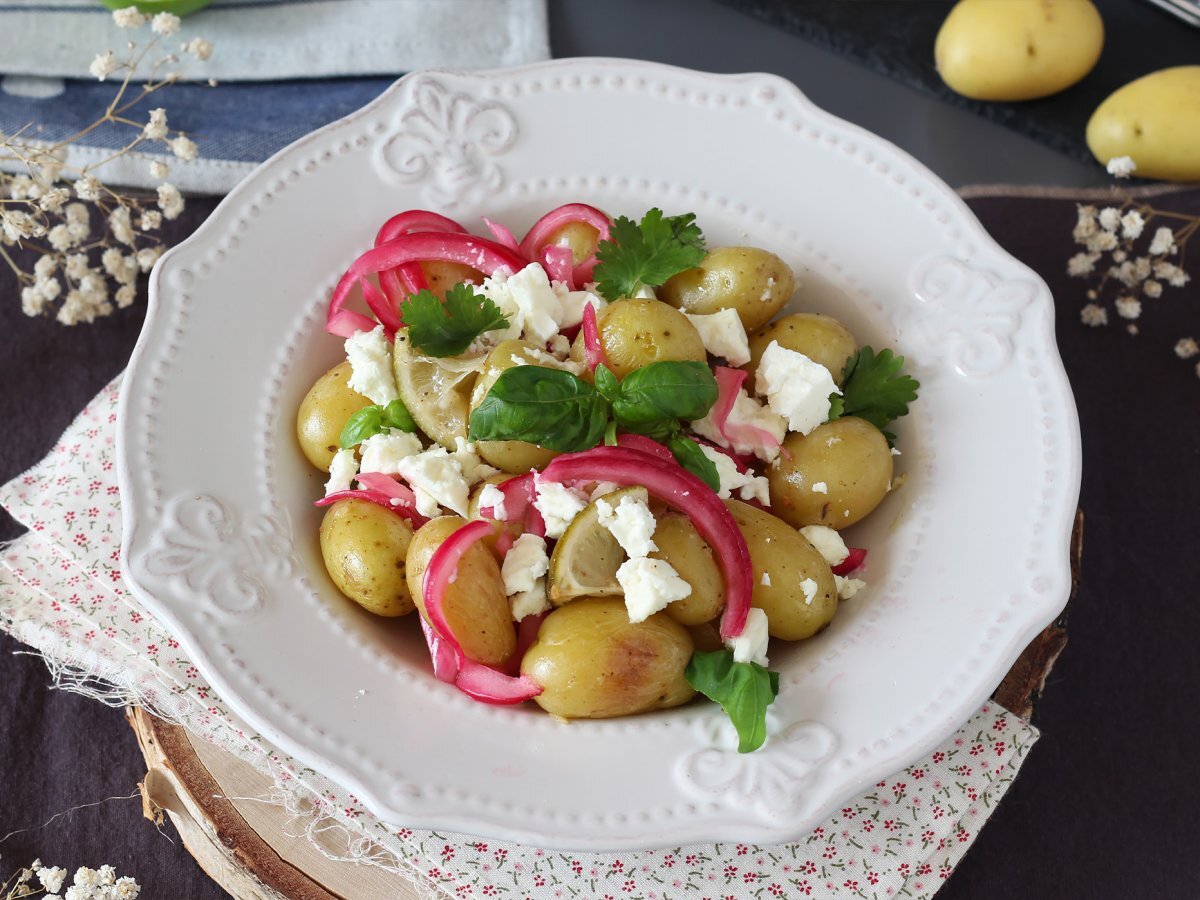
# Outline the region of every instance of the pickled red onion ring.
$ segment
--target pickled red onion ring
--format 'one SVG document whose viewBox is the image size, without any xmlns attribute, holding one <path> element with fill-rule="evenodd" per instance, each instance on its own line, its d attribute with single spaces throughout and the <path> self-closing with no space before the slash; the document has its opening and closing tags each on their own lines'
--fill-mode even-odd
<svg viewBox="0 0 1200 900">
<path fill-rule="evenodd" d="M 343 499 L 357 499 L 367 501 L 383 507 L 398 515 L 411 520 L 416 528 L 428 522 L 427 518 L 416 512 L 415 507 L 394 504 L 390 496 L 380 491 L 368 489 L 366 490 L 349 490 L 334 492 L 314 502 L 315 506 L 322 507 L 329 506 Z"/>
<path fill-rule="evenodd" d="M 617 434 L 617 446 L 649 454 L 659 459 L 673 463 L 677 463 L 672 453 L 666 446 L 643 435 L 628 433 Z"/>
<path fill-rule="evenodd" d="M 745 539 L 727 507 L 702 480 L 677 464 L 653 457 L 644 452 L 623 447 L 598 447 L 590 450 L 560 455 L 546 466 L 542 477 L 552 481 L 579 483 L 608 481 L 623 485 L 642 485 L 654 496 L 686 514 L 715 554 L 724 574 L 726 585 L 726 607 L 721 620 L 720 633 L 724 639 L 742 634 L 748 614 L 753 589 L 751 560 Z"/>
<path fill-rule="evenodd" d="M 386 495 L 392 500 L 397 501 L 396 505 L 416 508 L 416 497 L 411 488 L 399 482 L 391 476 L 377 472 L 358 473 L 355 478 L 362 486 L 369 490 L 377 491 Z"/>
<path fill-rule="evenodd" d="M 417 232 L 466 233 L 466 229 L 457 222 L 432 211 L 413 209 L 398 214 L 389 219 L 380 229 L 375 240 L 375 247 L 405 234 Z M 394 307 L 398 307 L 405 295 L 427 289 L 428 285 L 419 263 L 405 263 L 395 269 L 379 272 L 380 287 Z"/>
<path fill-rule="evenodd" d="M 540 252 L 555 231 L 568 224 L 579 222 L 592 226 L 598 231 L 597 242 L 610 239 L 611 222 L 604 212 L 590 205 L 577 203 L 561 206 L 545 214 L 531 227 L 521 242 L 521 253 L 528 259 L 542 259 Z M 573 269 L 572 279 L 575 285 L 581 286 L 592 280 L 596 259 L 594 253 Z"/>
<path fill-rule="evenodd" d="M 848 555 L 844 561 L 836 566 L 832 567 L 833 574 L 844 577 L 850 574 L 862 566 L 865 561 L 868 551 L 863 548 L 848 548 Z"/>
<path fill-rule="evenodd" d="M 594 372 L 598 365 L 608 364 L 600 340 L 594 304 L 588 303 L 584 305 L 582 327 L 585 361 L 590 371 Z"/>
<path fill-rule="evenodd" d="M 424 610 L 433 634 L 426 636 L 434 659 L 435 673 L 441 667 L 443 680 L 449 668 L 440 646 L 445 645 L 453 655 L 457 667 L 454 678 L 455 686 L 476 700 L 499 705 L 519 703 L 541 694 L 543 688 L 527 676 L 515 677 L 473 660 L 466 656 L 446 619 L 442 605 L 447 588 L 455 576 L 462 557 L 482 538 L 493 532 L 494 525 L 490 521 L 478 520 L 465 524 L 450 535 L 436 550 L 430 560 L 422 582 Z"/>
<path fill-rule="evenodd" d="M 736 402 L 739 392 L 748 375 L 746 371 L 718 366 L 713 371 L 718 387 L 718 398 L 710 414 L 713 421 L 721 435 L 733 445 L 752 446 L 760 445 L 768 448 L 781 446 L 779 442 L 771 432 L 754 425 L 729 423 L 728 419 Z"/>
<path fill-rule="evenodd" d="M 573 273 L 573 255 L 569 248 L 550 245 L 542 248 L 542 265 L 551 280 L 561 282 L 567 285 L 568 289 L 575 290 L 576 286 Z"/>
<path fill-rule="evenodd" d="M 494 237 L 497 243 L 511 250 L 515 253 L 523 255 L 519 243 L 510 229 L 503 225 L 485 217 L 484 216 L 483 221 Z"/>
</svg>

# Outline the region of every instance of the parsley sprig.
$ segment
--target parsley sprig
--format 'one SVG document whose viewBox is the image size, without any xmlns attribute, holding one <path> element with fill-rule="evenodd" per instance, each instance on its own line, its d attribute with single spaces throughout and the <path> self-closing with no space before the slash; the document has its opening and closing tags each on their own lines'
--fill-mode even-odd
<svg viewBox="0 0 1200 900">
<path fill-rule="evenodd" d="M 871 347 L 865 346 L 848 359 L 843 370 L 843 387 L 841 395 L 831 393 L 829 421 L 845 416 L 854 416 L 864 419 L 882 430 L 890 445 L 895 444 L 895 435 L 885 429 L 890 423 L 908 413 L 908 404 L 916 400 L 920 385 L 917 380 L 901 372 L 905 358 L 893 355 L 891 349 L 884 349 L 877 355 Z"/>
<path fill-rule="evenodd" d="M 698 265 L 705 255 L 705 241 L 692 213 L 667 218 L 659 208 L 653 208 L 644 215 L 639 224 L 623 216 L 617 217 L 612 226 L 609 240 L 600 242 L 596 251 L 597 263 L 594 274 L 600 294 L 610 301 L 634 296 L 641 286 L 660 286 L 677 273 Z"/>
<path fill-rule="evenodd" d="M 470 284 L 460 283 L 446 291 L 444 303 L 428 290 L 419 291 L 403 301 L 400 306 L 400 316 L 407 327 L 410 341 L 427 355 L 438 357 L 454 356 L 463 353 L 478 336 L 488 331 L 508 327 L 509 320 L 491 299 L 475 292 Z"/>
</svg>

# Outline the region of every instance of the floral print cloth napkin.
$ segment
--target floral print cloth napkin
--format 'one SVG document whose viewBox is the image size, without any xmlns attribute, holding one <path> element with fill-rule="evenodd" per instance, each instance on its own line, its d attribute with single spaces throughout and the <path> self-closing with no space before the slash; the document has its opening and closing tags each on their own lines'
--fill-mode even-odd
<svg viewBox="0 0 1200 900">
<path fill-rule="evenodd" d="M 658 899 L 703 897 L 724 900 L 782 897 L 876 898 L 933 896 L 961 859 L 1010 784 L 1039 733 L 1026 722 L 989 702 L 935 752 L 854 798 L 801 841 L 774 847 L 730 843 L 617 854 L 563 853 L 463 835 L 416 830 L 379 821 L 336 784 L 273 748 L 231 713 L 180 649 L 179 642 L 150 616 L 127 591 L 119 568 L 120 500 L 115 469 L 115 432 L 118 378 L 83 411 L 44 461 L 0 489 L 0 501 L 30 532 L 0 552 L 0 626 L 42 654 L 63 683 L 106 700 L 141 704 L 255 765 L 275 780 L 277 797 L 327 852 L 386 867 L 445 897 Z"/>
</svg>

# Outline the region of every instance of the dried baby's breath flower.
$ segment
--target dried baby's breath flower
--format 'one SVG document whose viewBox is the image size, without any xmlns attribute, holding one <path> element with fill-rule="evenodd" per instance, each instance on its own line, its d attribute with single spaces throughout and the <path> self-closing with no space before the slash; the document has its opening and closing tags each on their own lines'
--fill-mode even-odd
<svg viewBox="0 0 1200 900">
<path fill-rule="evenodd" d="M 153 140 L 164 140 L 167 136 L 169 132 L 167 121 L 167 111 L 163 108 L 157 108 L 150 111 L 147 123 L 144 127 L 143 132 L 144 137 Z"/>
<path fill-rule="evenodd" d="M 160 12 L 155 15 L 151 21 L 151 28 L 154 33 L 161 36 L 169 36 L 178 32 L 181 25 L 181 20 L 178 16 L 168 12 Z"/>
<path fill-rule="evenodd" d="M 60 867 L 41 867 L 36 872 L 37 878 L 45 890 L 51 894 L 57 894 L 61 889 L 66 876 L 66 870 Z"/>
<path fill-rule="evenodd" d="M 152 177 L 160 180 L 164 180 L 169 177 L 170 171 L 169 165 L 159 160 L 155 160 L 150 165 L 150 173 Z"/>
<path fill-rule="evenodd" d="M 184 201 L 180 192 L 175 186 L 169 183 L 163 183 L 157 187 L 157 205 L 162 211 L 162 215 L 169 220 L 177 218 L 184 208 Z"/>
<path fill-rule="evenodd" d="M 1121 236 L 1126 239 L 1132 240 L 1136 240 L 1141 234 L 1145 225 L 1145 220 L 1138 210 L 1130 210 L 1123 215 L 1120 220 L 1121 228 Z"/>
<path fill-rule="evenodd" d="M 145 210 L 138 221 L 138 227 L 143 231 L 150 231 L 158 229 L 162 223 L 162 214 L 157 210 Z"/>
<path fill-rule="evenodd" d="M 1122 318 L 1129 319 L 1137 319 L 1141 314 L 1142 308 L 1139 300 L 1131 296 L 1123 296 L 1117 298 L 1115 302 L 1115 306 L 1118 313 Z"/>
<path fill-rule="evenodd" d="M 1193 357 L 1200 353 L 1200 348 L 1195 339 L 1189 337 L 1178 340 L 1174 348 L 1176 355 L 1183 359 L 1188 359 Z"/>
<path fill-rule="evenodd" d="M 198 151 L 197 145 L 186 136 L 180 135 L 170 142 L 170 146 L 172 151 L 175 156 L 185 161 L 189 161 L 193 160 L 197 157 Z"/>
<path fill-rule="evenodd" d="M 1096 327 L 1106 325 L 1108 321 L 1107 310 L 1093 303 L 1089 303 L 1081 309 L 1081 320 L 1084 324 L 1092 327 Z"/>
<path fill-rule="evenodd" d="M 1148 280 L 1143 283 L 1142 288 L 1144 294 L 1148 297 L 1153 298 L 1157 298 L 1161 296 L 1163 288 L 1161 283 L 1153 280 Z"/>
<path fill-rule="evenodd" d="M 1127 156 L 1115 157 L 1109 160 L 1106 167 L 1107 172 L 1114 177 L 1119 179 L 1128 178 L 1136 171 L 1136 164 L 1132 158 Z"/>
<path fill-rule="evenodd" d="M 118 70 L 121 66 L 117 60 L 112 50 L 107 50 L 105 53 L 97 55 L 89 67 L 89 71 L 91 75 L 101 81 L 105 81 L 109 75 Z"/>
<path fill-rule="evenodd" d="M 1086 245 L 1089 252 L 1096 253 L 1110 251 L 1115 249 L 1118 245 L 1118 240 L 1116 235 L 1110 230 L 1100 230 L 1094 234 L 1087 240 Z"/>
<path fill-rule="evenodd" d="M 1096 262 L 1099 258 L 1099 254 L 1095 253 L 1083 253 L 1081 252 L 1072 257 L 1068 262 L 1067 272 L 1072 277 L 1083 277 L 1092 273 Z"/>
<path fill-rule="evenodd" d="M 1177 248 L 1175 244 L 1173 231 L 1169 228 L 1165 227 L 1159 227 L 1155 232 L 1148 251 L 1152 255 L 1159 256 L 1175 254 Z"/>
<path fill-rule="evenodd" d="M 202 38 L 194 38 L 180 46 L 182 51 L 192 54 L 198 60 L 205 61 L 212 57 L 213 47 L 212 43 Z"/>
<path fill-rule="evenodd" d="M 1099 212 L 1098 221 L 1101 228 L 1107 231 L 1115 231 L 1121 222 L 1121 213 L 1119 209 L 1112 207 L 1107 207 Z"/>
</svg>

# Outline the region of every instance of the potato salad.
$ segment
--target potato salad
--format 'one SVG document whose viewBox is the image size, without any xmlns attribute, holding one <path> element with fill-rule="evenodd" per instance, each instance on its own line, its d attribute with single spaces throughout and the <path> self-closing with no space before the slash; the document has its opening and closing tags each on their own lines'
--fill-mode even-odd
<svg viewBox="0 0 1200 900">
<path fill-rule="evenodd" d="M 916 399 L 917 385 L 890 350 L 862 346 L 838 319 L 809 311 L 781 314 L 797 292 L 792 268 L 775 253 L 756 247 L 708 247 L 693 214 L 668 216 L 657 208 L 634 220 L 575 202 L 548 212 L 519 240 L 505 225 L 485 219 L 486 239 L 434 211 L 409 210 L 391 218 L 340 280 L 330 300 L 326 330 L 344 340 L 346 359 L 317 379 L 297 411 L 299 449 L 327 478 L 319 543 L 329 578 L 344 596 L 379 617 L 415 616 L 429 649 L 433 675 L 483 703 L 533 703 L 560 719 L 618 717 L 678 706 L 701 695 L 721 705 L 735 726 L 741 752 L 754 751 L 766 741 L 766 712 L 779 690 L 779 676 L 768 668 L 772 641 L 807 640 L 829 626 L 840 605 L 867 589 L 865 548 L 847 546 L 841 532 L 869 515 L 894 487 L 895 436 L 886 429 Z"/>
</svg>

